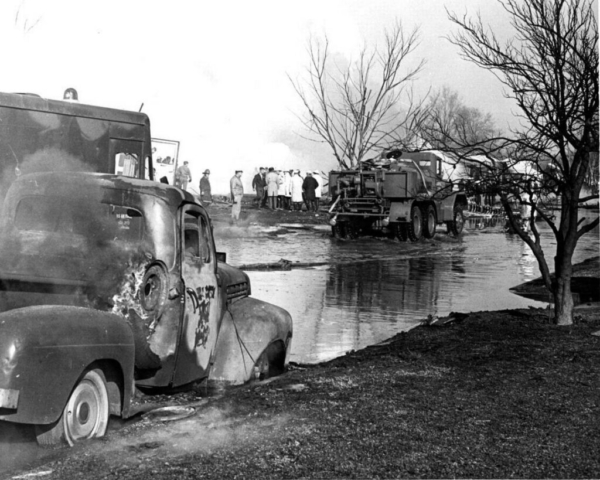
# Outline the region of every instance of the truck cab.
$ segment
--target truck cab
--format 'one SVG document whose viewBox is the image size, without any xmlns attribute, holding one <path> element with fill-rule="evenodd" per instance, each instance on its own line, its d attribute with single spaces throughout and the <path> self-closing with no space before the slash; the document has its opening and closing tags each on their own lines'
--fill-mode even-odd
<svg viewBox="0 0 600 480">
<path fill-rule="evenodd" d="M 172 389 L 200 382 L 235 384 L 283 372 L 291 346 L 292 319 L 284 309 L 252 298 L 249 278 L 245 273 L 220 261 L 214 242 L 210 217 L 190 193 L 161 183 L 109 174 L 63 172 L 25 174 L 14 181 L 5 198 L 1 220 L 0 263 L 0 421 L 35 424 L 39 443 L 51 444 L 66 440 L 70 445 L 79 440 L 104 435 L 109 414 L 129 417 L 134 386 L 144 389 Z"/>
</svg>

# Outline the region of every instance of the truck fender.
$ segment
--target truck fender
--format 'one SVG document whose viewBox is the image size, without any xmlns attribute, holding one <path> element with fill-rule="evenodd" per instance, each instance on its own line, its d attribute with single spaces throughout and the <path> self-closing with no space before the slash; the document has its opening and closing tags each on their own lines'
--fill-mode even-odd
<svg viewBox="0 0 600 480">
<path fill-rule="evenodd" d="M 48 305 L 20 308 L 0 314 L 0 391 L 15 392 L 16 404 L 0 409 L 0 419 L 12 422 L 44 425 L 58 420 L 76 383 L 84 372 L 93 365 L 103 370 L 107 383 L 110 413 L 127 416 L 133 391 L 134 351 L 134 341 L 132 331 L 125 319 L 111 313 L 81 307 Z"/>
<path fill-rule="evenodd" d="M 209 374 L 209 382 L 225 384 L 241 384 L 251 379 L 254 372 L 254 366 L 261 355 L 271 346 L 279 346 L 284 349 L 285 355 L 282 363 L 286 363 L 290 352 L 292 332 L 292 320 L 290 315 L 286 310 L 271 304 L 250 297 L 246 297 L 229 305 L 228 309 L 224 315 L 215 350 L 214 361 Z"/>
<path fill-rule="evenodd" d="M 411 210 L 414 200 L 406 200 L 408 201 L 392 202 L 390 206 L 389 222 L 408 222 L 410 218 L 410 214 Z"/>
<path fill-rule="evenodd" d="M 448 222 L 453 220 L 455 206 L 458 206 L 464 209 L 467 205 L 467 199 L 465 194 L 461 192 L 455 192 L 439 201 L 438 206 L 438 223 Z"/>
</svg>

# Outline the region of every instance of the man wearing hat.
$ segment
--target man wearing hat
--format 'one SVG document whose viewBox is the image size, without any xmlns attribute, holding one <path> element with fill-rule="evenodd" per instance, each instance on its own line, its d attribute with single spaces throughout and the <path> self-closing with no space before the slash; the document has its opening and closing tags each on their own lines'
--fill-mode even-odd
<svg viewBox="0 0 600 480">
<path fill-rule="evenodd" d="M 241 204 L 243 196 L 243 185 L 241 180 L 242 170 L 236 170 L 235 175 L 231 178 L 230 182 L 230 186 L 231 196 L 233 200 L 232 211 L 232 222 L 236 223 L 239 219 L 241 211 Z"/>
<path fill-rule="evenodd" d="M 307 170 L 307 175 L 303 182 L 303 189 L 305 197 L 305 201 L 308 211 L 315 211 L 315 191 L 318 186 L 318 182 L 312 176 L 312 172 Z"/>
<path fill-rule="evenodd" d="M 190 168 L 188 166 L 189 161 L 184 161 L 183 165 L 177 168 L 175 179 L 175 185 L 180 187 L 181 189 L 186 190 L 189 181 L 190 183 L 192 180 Z"/>
<path fill-rule="evenodd" d="M 213 200 L 212 199 L 211 186 L 209 178 L 210 170 L 206 169 L 203 173 L 203 177 L 201 179 L 199 184 L 200 196 L 201 203 L 204 205 L 211 204 Z"/>
<path fill-rule="evenodd" d="M 260 167 L 259 172 L 254 176 L 252 184 L 253 189 L 256 193 L 256 197 L 257 207 L 260 209 L 263 205 L 264 194 L 265 186 L 265 169 L 262 167 Z"/>
</svg>

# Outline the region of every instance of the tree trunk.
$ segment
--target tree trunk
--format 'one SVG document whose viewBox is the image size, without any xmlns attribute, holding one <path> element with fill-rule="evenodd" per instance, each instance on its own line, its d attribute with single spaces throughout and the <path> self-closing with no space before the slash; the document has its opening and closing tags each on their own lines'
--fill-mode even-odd
<svg viewBox="0 0 600 480">
<path fill-rule="evenodd" d="M 574 305 L 573 296 L 571 290 L 571 276 L 566 277 L 563 274 L 560 279 L 557 272 L 556 285 L 554 295 L 554 300 L 555 306 L 554 310 L 555 314 L 555 325 L 573 325 L 573 315 Z"/>
</svg>

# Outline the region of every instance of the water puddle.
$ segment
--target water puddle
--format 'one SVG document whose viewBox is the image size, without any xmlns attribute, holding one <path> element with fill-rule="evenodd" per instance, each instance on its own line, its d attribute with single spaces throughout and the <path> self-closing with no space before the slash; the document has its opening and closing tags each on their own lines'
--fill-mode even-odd
<svg viewBox="0 0 600 480">
<path fill-rule="evenodd" d="M 430 315 L 445 316 L 450 313 L 525 307 L 546 307 L 545 303 L 515 295 L 508 289 L 540 276 L 537 262 L 530 250 L 518 237 L 504 233 L 504 220 L 497 217 L 478 217 L 467 220 L 464 235 L 458 240 L 439 233 L 433 242 L 403 243 L 382 238 L 363 238 L 345 241 L 333 239 L 328 226 L 282 225 L 270 228 L 258 227 L 228 231 L 224 236 L 217 230 L 215 239 L 220 250 L 227 252 L 229 264 L 242 265 L 279 262 L 283 258 L 291 263 L 291 271 L 248 271 L 252 284 L 252 296 L 285 307 L 294 317 L 294 334 L 291 360 L 298 362 L 319 362 L 380 341 L 411 328 Z M 598 231 L 582 237 L 574 258 L 575 262 L 597 255 L 599 250 Z M 554 243 L 551 233 L 540 224 L 547 258 L 553 258 Z"/>
</svg>

